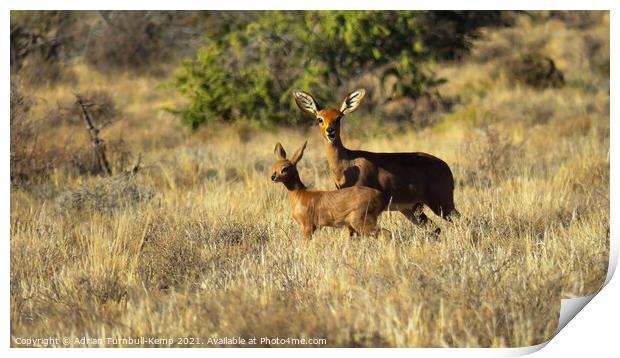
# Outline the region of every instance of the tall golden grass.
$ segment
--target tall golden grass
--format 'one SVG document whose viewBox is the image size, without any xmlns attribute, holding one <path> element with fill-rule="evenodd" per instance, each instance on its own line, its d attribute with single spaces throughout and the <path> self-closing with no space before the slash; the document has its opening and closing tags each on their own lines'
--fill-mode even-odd
<svg viewBox="0 0 620 358">
<path fill-rule="evenodd" d="M 121 338 L 145 336 L 162 338 L 197 337 L 203 341 L 216 337 L 326 338 L 326 347 L 508 347 L 533 345 L 550 339 L 557 326 L 560 298 L 591 294 L 600 289 L 606 275 L 609 246 L 609 92 L 592 66 L 595 54 L 609 54 L 609 16 L 606 12 L 585 29 L 572 26 L 568 19 L 540 24 L 524 18 L 516 28 L 492 31 L 476 43 L 470 61 L 439 66 L 439 74 L 451 79 L 439 90 L 447 96 L 459 96 L 462 102 L 431 128 L 414 132 L 406 123 L 384 123 L 356 114 L 344 120 L 343 139 L 347 147 L 378 151 L 425 151 L 442 158 L 452 167 L 457 182 L 455 200 L 462 217 L 450 225 L 426 211 L 443 229 L 439 239 L 409 224 L 399 213 L 383 213 L 380 224 L 394 233 L 393 241 L 364 237 L 349 239 L 338 229 L 320 229 L 311 242 L 304 242 L 290 212 L 283 187 L 269 182 L 274 143 L 296 148 L 309 137 L 306 154 L 298 166 L 303 181 L 321 189 L 333 188 L 317 128 L 261 130 L 245 126 L 212 125 L 193 135 L 182 129 L 177 119 L 158 108 L 179 104 L 181 100 L 167 90 L 156 89 L 160 79 L 122 74 L 108 78 L 81 64 L 73 66 L 77 83 L 27 89 L 36 101 L 30 114 L 43 124 L 50 107 L 72 98 L 72 91 L 103 90 L 111 93 L 124 118 L 102 132 L 104 138 L 124 138 L 133 153 L 142 155 L 143 168 L 135 175 L 117 181 L 86 176 L 58 168 L 34 187 L 11 190 L 11 345 L 16 346 L 19 337 Z M 509 49 L 503 43 L 518 37 L 522 49 L 537 45 L 554 58 L 565 74 L 567 85 L 560 89 L 536 90 L 506 81 L 501 67 Z M 79 122 L 50 127 L 38 134 L 40 143 L 54 147 L 60 143 L 87 144 L 87 135 Z M 114 185 L 131 185 L 132 194 L 146 192 L 145 200 L 136 200 Z M 608 45 L 588 57 L 589 38 Z M 103 342 L 82 344 L 71 339 L 69 346 L 123 346 Z M 63 194 L 86 204 L 81 206 L 65 205 Z M 175 340 L 173 345 L 189 345 Z"/>
</svg>

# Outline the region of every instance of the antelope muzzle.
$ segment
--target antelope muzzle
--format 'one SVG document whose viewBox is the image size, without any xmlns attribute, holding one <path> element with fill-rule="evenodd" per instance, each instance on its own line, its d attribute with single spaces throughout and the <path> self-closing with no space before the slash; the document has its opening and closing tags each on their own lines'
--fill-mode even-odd
<svg viewBox="0 0 620 358">
<path fill-rule="evenodd" d="M 331 143 L 335 140 L 336 136 L 336 131 L 334 127 L 328 127 L 326 130 L 326 136 L 329 142 Z"/>
</svg>

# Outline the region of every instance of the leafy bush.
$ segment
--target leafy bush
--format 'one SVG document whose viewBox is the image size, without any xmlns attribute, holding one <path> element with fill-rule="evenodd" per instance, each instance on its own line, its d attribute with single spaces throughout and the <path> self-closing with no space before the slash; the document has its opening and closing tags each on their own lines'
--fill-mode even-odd
<svg viewBox="0 0 620 358">
<path fill-rule="evenodd" d="M 220 40 L 212 40 L 207 47 L 200 50 L 196 60 L 185 63 L 182 74 L 177 77 L 176 86 L 192 100 L 190 106 L 181 112 L 184 120 L 194 129 L 207 120 L 218 120 L 231 121 L 241 120 L 296 123 L 302 117 L 294 107 L 291 95 L 292 89 L 301 88 L 310 91 L 320 98 L 329 97 L 347 79 L 393 61 L 398 61 L 398 66 L 390 70 L 398 74 L 406 73 L 409 84 L 400 89 L 414 95 L 422 91 L 425 79 L 416 77 L 419 73 L 411 58 L 419 57 L 423 51 L 415 26 L 416 12 L 339 11 L 284 12 L 264 12 L 256 21 L 249 21 L 241 30 L 230 32 Z"/>
<path fill-rule="evenodd" d="M 275 122 L 288 121 L 295 122 L 299 116 L 290 117 L 290 113 L 295 113 L 290 95 L 291 88 L 299 87 L 313 89 L 324 95 L 325 86 L 320 83 L 320 78 L 328 72 L 324 65 L 310 56 L 311 49 L 305 46 L 303 18 L 303 13 L 287 12 L 267 12 L 256 21 L 251 21 L 228 33 L 220 39 L 214 38 L 210 39 L 207 45 L 199 50 L 195 60 L 185 62 L 181 73 L 176 79 L 176 87 L 191 100 L 190 107 L 181 111 L 184 121 L 194 129 L 207 120 L 218 120 L 233 121 L 241 119 L 253 121 L 269 120 Z"/>
<path fill-rule="evenodd" d="M 206 121 L 236 121 L 240 120 L 296 123 L 303 117 L 294 107 L 291 94 L 294 89 L 300 88 L 313 93 L 319 98 L 330 98 L 349 80 L 368 72 L 376 72 L 379 77 L 394 77 L 398 79 L 390 90 L 395 96 L 416 98 L 429 92 L 439 82 L 422 66 L 436 56 L 425 42 L 459 33 L 460 42 L 450 46 L 466 48 L 465 39 L 479 27 L 493 22 L 496 17 L 489 16 L 483 21 L 473 16 L 449 17 L 447 11 L 444 15 L 415 11 L 268 11 L 252 17 L 246 15 L 243 20 L 237 20 L 227 33 L 218 27 L 219 36 L 207 36 L 207 45 L 199 50 L 196 59 L 185 62 L 174 84 L 191 102 L 187 108 L 177 109 L 186 123 L 194 129 Z M 433 37 L 428 23 L 439 19 L 445 24 L 452 24 L 451 29 Z"/>
</svg>

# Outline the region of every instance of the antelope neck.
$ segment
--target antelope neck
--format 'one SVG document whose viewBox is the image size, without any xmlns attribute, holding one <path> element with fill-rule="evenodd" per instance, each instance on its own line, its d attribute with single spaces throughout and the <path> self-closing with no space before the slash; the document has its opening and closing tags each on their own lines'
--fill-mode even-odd
<svg viewBox="0 0 620 358">
<path fill-rule="evenodd" d="M 301 190 L 306 189 L 305 185 L 301 181 L 298 173 L 295 173 L 293 177 L 289 180 L 283 183 L 289 192 L 289 193 L 297 190 Z"/>
<path fill-rule="evenodd" d="M 339 136 L 331 143 L 324 139 L 328 162 L 331 170 L 335 172 L 339 170 L 341 165 L 349 160 L 348 149 L 344 147 L 341 140 Z"/>
</svg>

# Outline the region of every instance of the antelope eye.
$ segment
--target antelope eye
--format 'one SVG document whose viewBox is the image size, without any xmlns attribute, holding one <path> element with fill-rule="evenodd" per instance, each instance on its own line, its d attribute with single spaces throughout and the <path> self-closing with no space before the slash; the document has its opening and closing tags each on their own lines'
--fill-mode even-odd
<svg viewBox="0 0 620 358">
<path fill-rule="evenodd" d="M 322 118 L 318 118 L 318 124 L 322 126 L 323 124 L 323 119 Z"/>
<path fill-rule="evenodd" d="M 282 169 L 281 172 L 282 174 L 286 174 L 288 171 L 288 167 L 286 167 Z"/>
</svg>

